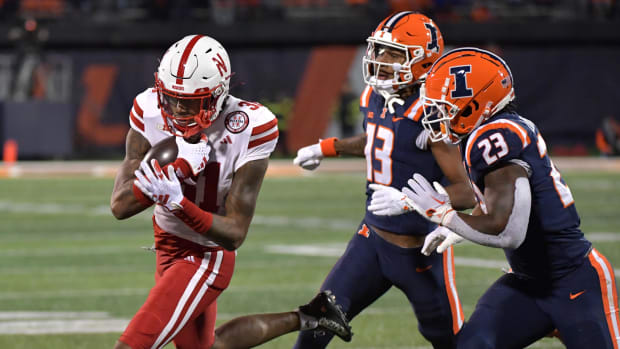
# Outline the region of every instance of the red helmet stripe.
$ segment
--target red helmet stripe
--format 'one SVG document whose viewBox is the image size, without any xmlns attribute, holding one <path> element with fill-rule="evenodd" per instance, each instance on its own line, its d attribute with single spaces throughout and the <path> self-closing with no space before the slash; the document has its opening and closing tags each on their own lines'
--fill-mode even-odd
<svg viewBox="0 0 620 349">
<path fill-rule="evenodd" d="M 180 61 L 176 76 L 177 76 L 176 83 L 180 85 L 184 84 L 183 83 L 183 78 L 185 67 L 185 65 L 192 50 L 198 40 L 204 36 L 202 35 L 195 35 L 190 41 L 184 51 Z"/>
</svg>

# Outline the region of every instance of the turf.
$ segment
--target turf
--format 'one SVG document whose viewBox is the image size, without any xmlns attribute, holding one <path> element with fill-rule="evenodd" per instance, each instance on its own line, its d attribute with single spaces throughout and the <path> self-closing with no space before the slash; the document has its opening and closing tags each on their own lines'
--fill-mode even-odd
<svg viewBox="0 0 620 349">
<path fill-rule="evenodd" d="M 129 320 L 142 303 L 153 283 L 154 255 L 141 248 L 152 244 L 152 229 L 148 212 L 124 221 L 114 220 L 108 208 L 112 179 L 81 178 L 57 179 L 0 179 L 0 317 L 0 348 L 111 348 L 120 333 L 65 333 L 38 335 L 14 334 L 8 329 L 18 320 L 2 315 L 10 312 L 96 312 L 107 319 Z M 244 314 L 287 311 L 309 300 L 315 293 L 355 229 L 364 212 L 363 174 L 318 174 L 306 177 L 266 178 L 261 191 L 255 217 L 247 239 L 239 251 L 235 274 L 230 287 L 218 300 L 219 322 Z M 431 348 L 418 332 L 415 318 L 405 297 L 397 290 L 392 289 L 352 322 L 355 335 L 350 345 L 334 339 L 330 348 Z M 620 184 L 615 173 L 564 173 L 573 192 L 586 234 L 597 232 L 614 233 L 608 241 L 595 241 L 596 248 L 607 256 L 613 265 L 620 268 Z M 456 279 L 465 315 L 470 316 L 477 299 L 501 273 L 500 268 L 479 268 L 456 265 Z M 456 247 L 455 256 L 503 260 L 502 251 L 464 244 Z M 321 256 L 274 253 L 274 247 L 286 250 L 293 245 L 310 245 L 325 253 Z M 266 348 L 291 348 L 297 335 L 289 334 L 262 346 Z M 560 348 L 559 341 L 545 340 L 532 346 L 538 348 Z M 70 322 L 65 318 L 54 322 L 64 333 Z M 52 326 L 52 322 L 39 322 L 26 318 L 37 328 Z"/>
</svg>

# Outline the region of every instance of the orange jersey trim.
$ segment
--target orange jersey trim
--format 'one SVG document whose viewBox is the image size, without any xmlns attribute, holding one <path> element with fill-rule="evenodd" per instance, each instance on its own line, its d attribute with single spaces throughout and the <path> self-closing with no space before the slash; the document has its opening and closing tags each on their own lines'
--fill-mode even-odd
<svg viewBox="0 0 620 349">
<path fill-rule="evenodd" d="M 372 87 L 368 86 L 366 86 L 360 97 L 360 106 L 363 107 L 367 108 L 369 105 L 370 96 L 372 95 Z"/>
<path fill-rule="evenodd" d="M 618 302 L 614 271 L 606 258 L 595 249 L 593 248 L 588 257 L 591 264 L 595 269 L 598 275 L 600 284 L 605 315 L 614 349 L 618 349 L 620 346 L 620 320 L 618 316 Z"/>
<path fill-rule="evenodd" d="M 405 115 L 406 117 L 415 121 L 419 121 L 423 114 L 423 108 L 420 108 L 421 104 L 419 100 L 416 100 L 416 102 L 412 103 L 410 107 L 406 110 Z"/>
<path fill-rule="evenodd" d="M 467 163 L 471 168 L 471 148 L 480 135 L 490 130 L 497 129 L 506 128 L 510 130 L 516 134 L 521 140 L 524 148 L 529 145 L 531 141 L 529 136 L 524 128 L 517 124 L 511 121 L 507 120 L 503 120 L 501 121 L 493 122 L 482 126 L 477 129 L 474 134 L 472 138 L 468 142 L 466 152 L 466 159 Z"/>
<path fill-rule="evenodd" d="M 451 245 L 447 250 L 443 252 L 443 265 L 444 281 L 446 289 L 446 293 L 448 297 L 452 316 L 453 328 L 453 333 L 456 334 L 460 331 L 464 321 L 463 311 L 456 287 L 454 268 L 454 259 L 453 248 Z"/>
</svg>

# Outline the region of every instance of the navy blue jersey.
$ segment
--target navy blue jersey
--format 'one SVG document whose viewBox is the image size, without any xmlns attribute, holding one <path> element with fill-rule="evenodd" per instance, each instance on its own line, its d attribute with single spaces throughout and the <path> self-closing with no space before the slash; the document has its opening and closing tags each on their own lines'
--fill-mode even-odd
<svg viewBox="0 0 620 349">
<path fill-rule="evenodd" d="M 537 128 L 532 122 L 514 113 L 502 113 L 496 115 L 469 135 L 464 150 L 464 157 L 471 179 L 484 192 L 484 175 L 508 163 L 518 164 L 524 167 L 528 172 L 532 198 L 532 206 L 526 238 L 522 245 L 515 250 L 505 250 L 508 261 L 515 272 L 535 277 L 549 277 L 556 278 L 577 267 L 582 263 L 592 244 L 585 239 L 579 227 L 580 221 L 570 190 L 548 156 L 546 145 Z"/>
<path fill-rule="evenodd" d="M 360 109 L 364 114 L 364 127 L 367 137 L 365 152 L 367 164 L 367 198 L 366 207 L 370 202 L 372 191 L 368 189 L 368 184 L 375 183 L 391 186 L 399 190 L 407 185 L 407 180 L 411 178 L 414 173 L 420 173 L 430 181 L 441 181 L 443 175 L 430 150 L 422 150 L 416 146 L 416 140 L 424 129 L 419 120 L 422 112 L 417 93 L 409 97 L 403 105 L 394 104 L 395 113 L 391 113 L 384 107 L 385 99 L 380 95 L 374 92 L 371 87 L 367 87 L 360 98 Z M 424 235 L 435 228 L 434 224 L 413 212 L 398 216 L 377 216 L 367 210 L 364 218 L 367 223 L 380 229 L 397 234 L 410 235 Z"/>
</svg>

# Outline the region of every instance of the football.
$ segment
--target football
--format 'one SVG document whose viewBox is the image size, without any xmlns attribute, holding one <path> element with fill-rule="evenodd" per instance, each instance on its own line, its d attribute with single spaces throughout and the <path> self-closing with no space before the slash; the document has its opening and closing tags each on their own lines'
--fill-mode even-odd
<svg viewBox="0 0 620 349">
<path fill-rule="evenodd" d="M 152 146 L 145 155 L 143 159 L 145 161 L 150 165 L 150 161 L 153 159 L 156 159 L 162 168 L 166 165 L 176 160 L 178 152 L 175 136 L 173 136 L 164 139 Z"/>
</svg>

